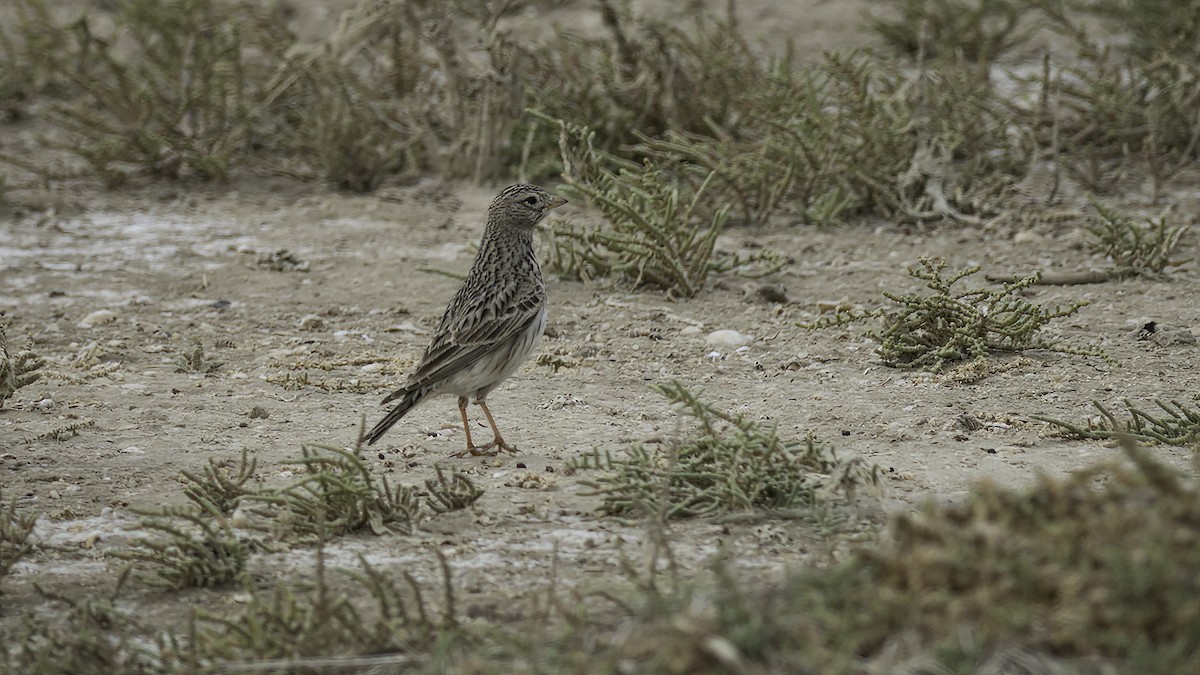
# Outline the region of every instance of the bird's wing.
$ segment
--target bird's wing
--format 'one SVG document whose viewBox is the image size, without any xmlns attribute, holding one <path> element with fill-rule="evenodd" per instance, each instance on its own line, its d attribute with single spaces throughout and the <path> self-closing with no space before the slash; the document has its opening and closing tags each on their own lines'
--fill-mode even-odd
<svg viewBox="0 0 1200 675">
<path fill-rule="evenodd" d="M 541 283 L 530 281 L 511 285 L 494 293 L 470 293 L 470 284 L 464 285 L 449 305 L 433 340 L 408 384 L 408 388 L 426 386 L 449 377 L 470 366 L 495 349 L 507 344 L 535 321 L 545 302 L 544 290 Z"/>
</svg>

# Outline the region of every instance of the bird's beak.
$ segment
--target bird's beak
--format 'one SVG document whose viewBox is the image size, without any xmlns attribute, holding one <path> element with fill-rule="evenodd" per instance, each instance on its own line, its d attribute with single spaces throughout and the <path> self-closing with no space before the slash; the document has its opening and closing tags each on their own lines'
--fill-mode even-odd
<svg viewBox="0 0 1200 675">
<path fill-rule="evenodd" d="M 548 202 L 547 209 L 553 209 L 561 206 L 569 202 L 568 200 L 560 196 L 552 195 Z"/>
</svg>

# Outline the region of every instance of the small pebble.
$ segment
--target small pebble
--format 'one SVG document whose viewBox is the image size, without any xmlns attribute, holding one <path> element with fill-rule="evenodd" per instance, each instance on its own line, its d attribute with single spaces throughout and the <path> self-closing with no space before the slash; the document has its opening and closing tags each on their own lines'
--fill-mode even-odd
<svg viewBox="0 0 1200 675">
<path fill-rule="evenodd" d="M 321 317 L 314 314 L 310 314 L 301 318 L 298 323 L 299 330 L 306 331 L 314 331 L 323 330 L 325 327 L 325 322 Z"/>
<path fill-rule="evenodd" d="M 1040 234 L 1032 230 L 1024 229 L 1017 232 L 1013 237 L 1013 242 L 1017 244 L 1038 244 L 1044 242 L 1044 237 Z"/>
<path fill-rule="evenodd" d="M 783 304 L 788 302 L 788 297 L 785 290 L 782 286 L 775 284 L 763 284 L 756 289 L 754 294 L 757 300 L 768 303 Z"/>
<path fill-rule="evenodd" d="M 104 309 L 95 311 L 87 315 L 77 326 L 80 328 L 88 328 L 113 322 L 117 319 L 117 314 L 111 310 Z"/>
<path fill-rule="evenodd" d="M 730 347 L 734 348 L 749 344 L 754 340 L 753 336 L 743 334 L 735 330 L 725 329 L 710 332 L 706 339 L 706 345 L 713 347 Z"/>
</svg>

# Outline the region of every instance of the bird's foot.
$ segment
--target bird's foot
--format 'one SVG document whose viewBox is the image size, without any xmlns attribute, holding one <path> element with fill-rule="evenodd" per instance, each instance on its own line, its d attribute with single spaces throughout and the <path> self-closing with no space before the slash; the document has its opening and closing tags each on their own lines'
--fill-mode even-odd
<svg viewBox="0 0 1200 675">
<path fill-rule="evenodd" d="M 451 455 L 453 457 L 464 457 L 469 455 L 479 457 L 490 457 L 499 455 L 502 451 L 514 454 L 519 453 L 517 448 L 501 440 L 496 440 L 480 446 L 472 446 Z"/>
</svg>

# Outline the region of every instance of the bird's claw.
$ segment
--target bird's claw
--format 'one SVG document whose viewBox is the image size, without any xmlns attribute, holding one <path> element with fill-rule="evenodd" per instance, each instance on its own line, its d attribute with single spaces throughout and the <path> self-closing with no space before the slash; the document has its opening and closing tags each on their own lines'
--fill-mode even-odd
<svg viewBox="0 0 1200 675">
<path fill-rule="evenodd" d="M 481 446 L 471 446 L 461 451 L 452 454 L 451 456 L 456 458 L 468 456 L 483 457 L 490 457 L 499 455 L 502 451 L 514 454 L 519 453 L 517 448 L 502 441 L 493 441 Z"/>
</svg>

